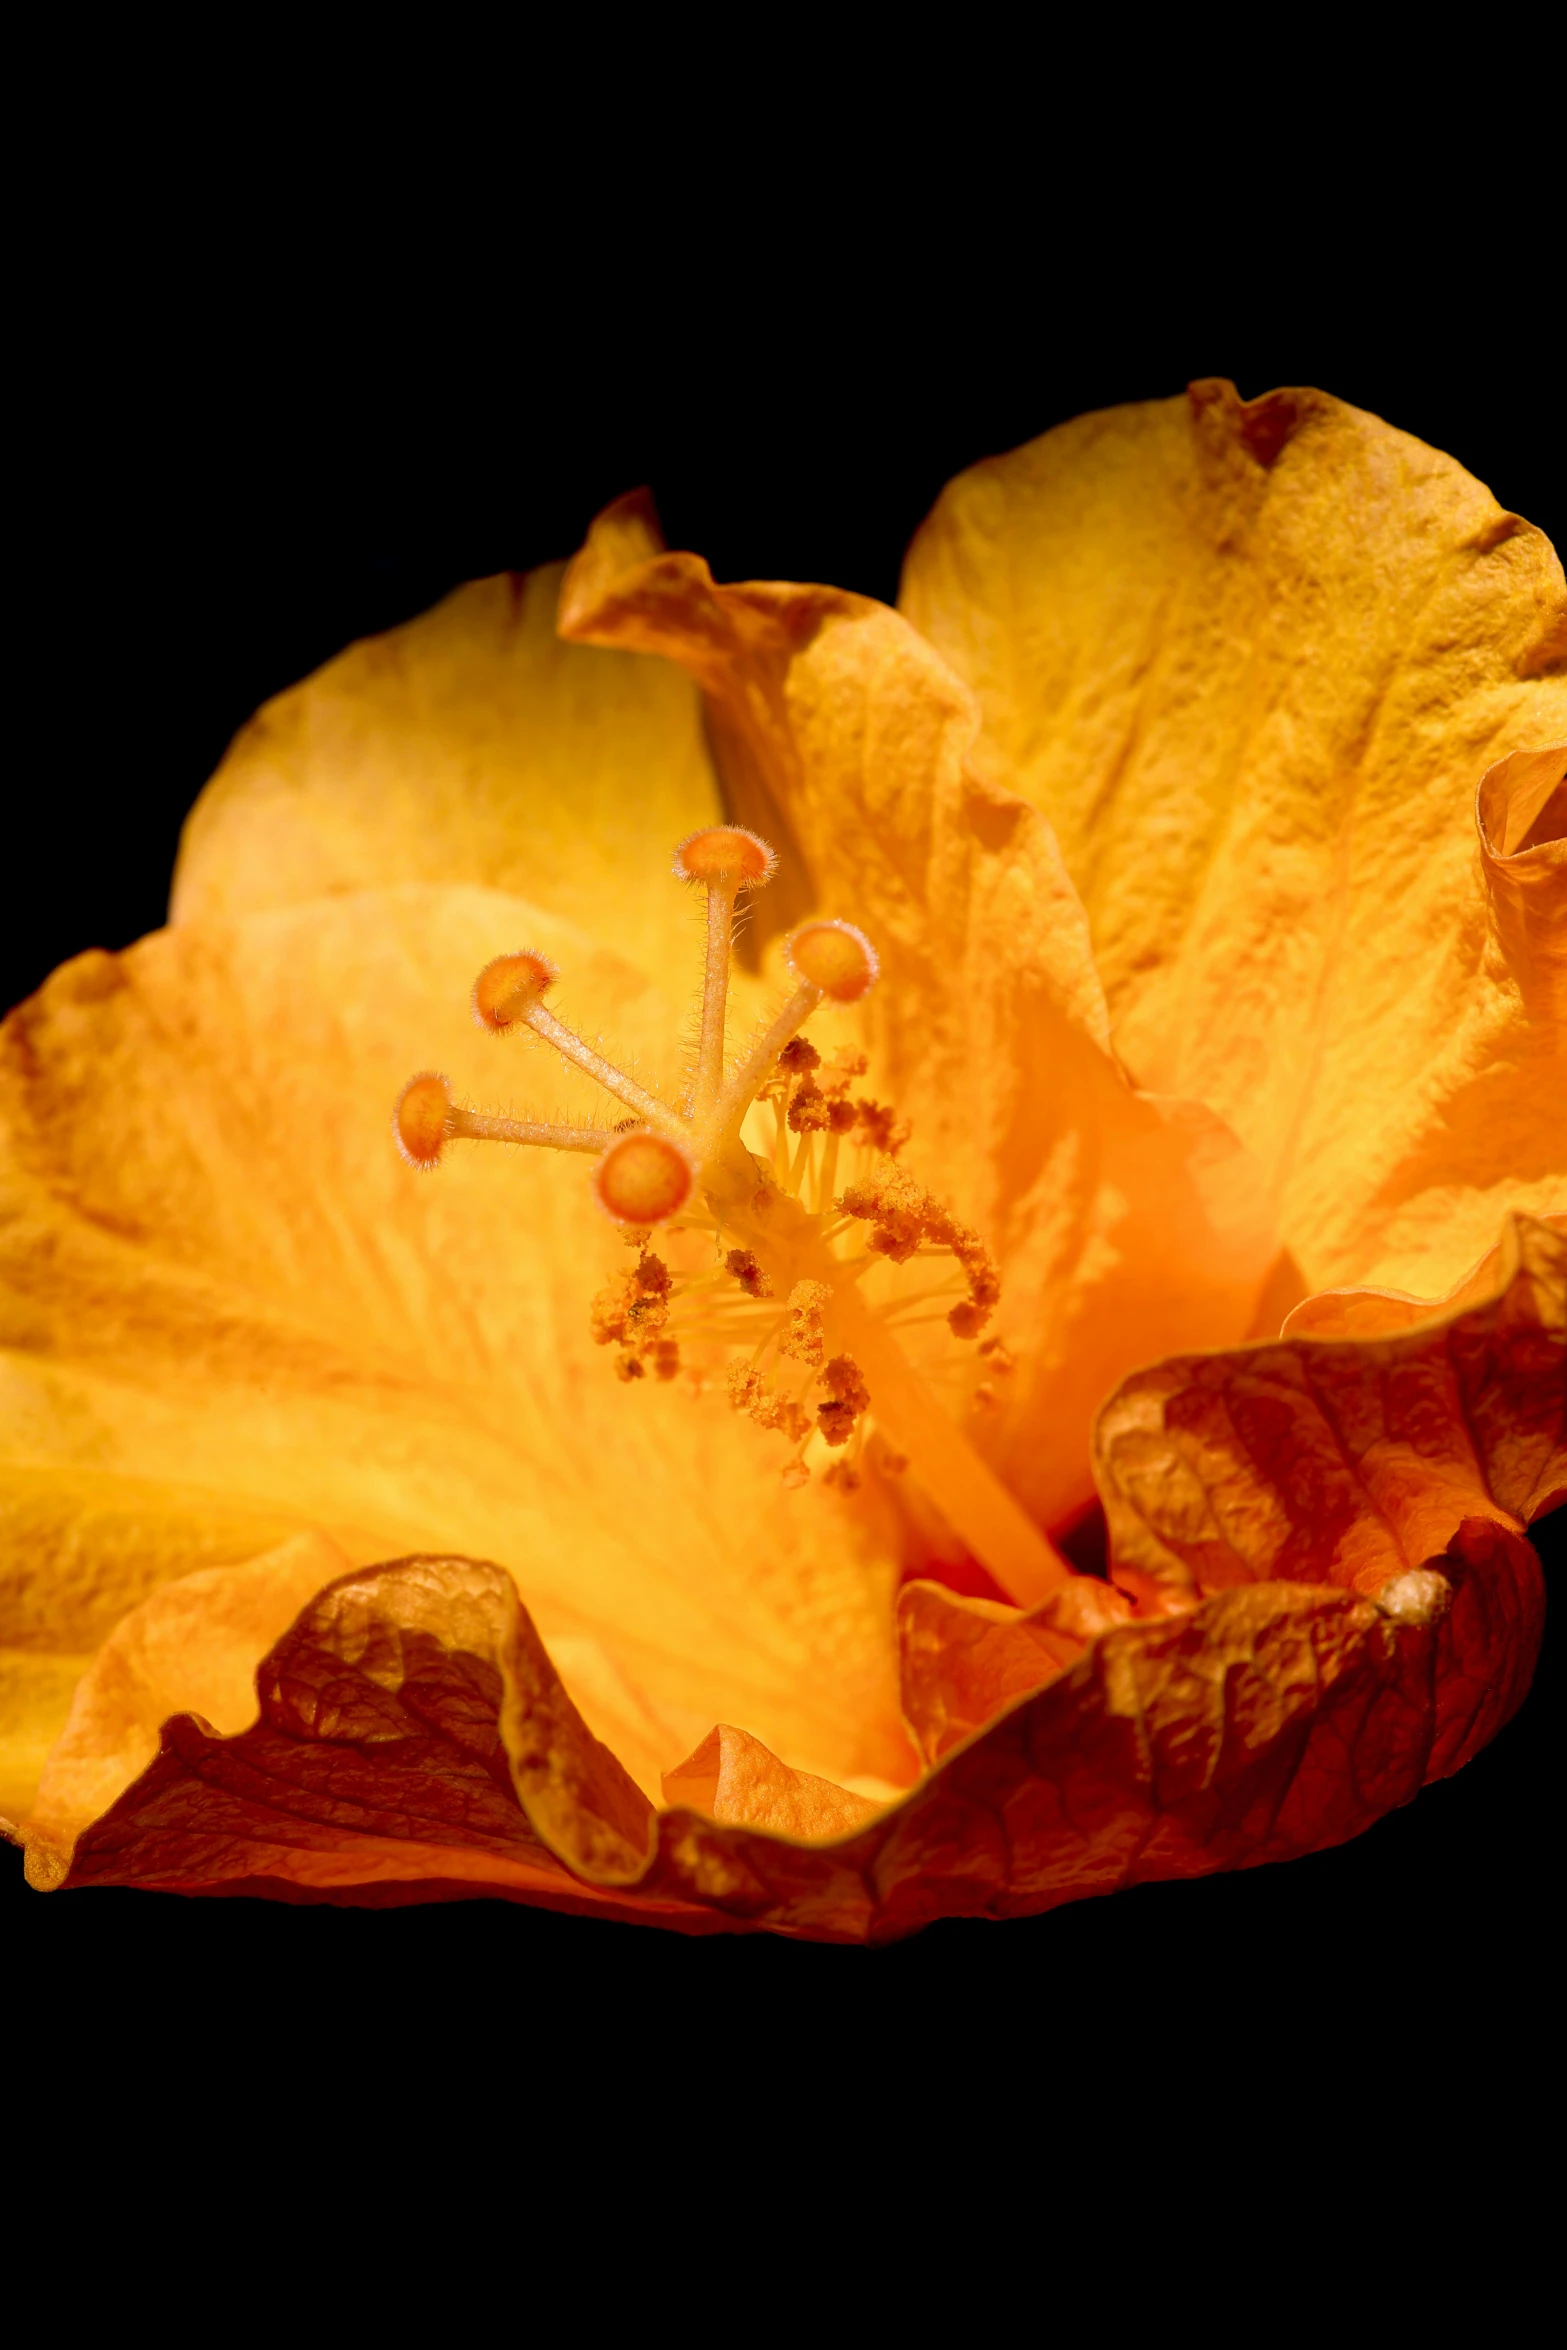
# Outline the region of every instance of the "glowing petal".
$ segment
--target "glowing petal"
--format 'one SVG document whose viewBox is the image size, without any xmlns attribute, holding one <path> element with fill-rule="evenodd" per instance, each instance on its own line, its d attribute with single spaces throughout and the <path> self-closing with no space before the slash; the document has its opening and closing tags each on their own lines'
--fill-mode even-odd
<svg viewBox="0 0 1567 2350">
<path fill-rule="evenodd" d="M 229 918 L 331 895 L 409 883 L 470 884 L 510 891 L 615 944 L 622 955 L 660 973 L 689 959 L 690 910 L 667 880 L 671 844 L 722 813 L 702 734 L 699 696 L 668 664 L 564 644 L 554 630 L 561 565 L 469 583 L 407 625 L 352 647 L 264 707 L 241 732 L 187 821 L 173 888 L 171 919 Z"/>
<path fill-rule="evenodd" d="M 1496 915 L 1477 869 L 1472 812 L 1477 781 L 1498 756 L 1567 738 L 1567 597 L 1552 548 L 1447 457 L 1322 393 L 1290 391 L 1242 405 L 1230 385 L 1209 381 L 1182 398 L 1090 415 L 958 477 L 916 540 L 905 573 L 903 609 L 980 697 L 982 771 L 1050 818 L 1087 909 L 1121 1054 L 1144 1085 L 1207 1101 L 1256 1152 L 1279 1196 L 1283 1233 L 1310 1286 L 1372 1280 L 1429 1292 L 1446 1288 L 1493 1238 L 1503 1210 L 1560 1207 L 1567 1147 L 1561 1002 L 1567 882 L 1562 847 L 1497 837 L 1485 850 Z"/>
<path fill-rule="evenodd" d="M 781 585 L 716 586 L 698 557 L 670 553 L 624 566 L 615 507 L 596 526 L 562 588 L 561 629 L 592 641 L 661 651 L 690 670 L 723 718 L 716 735 L 745 749 L 746 773 L 788 842 L 780 875 L 832 916 L 854 915 L 880 954 L 883 979 L 866 1000 L 876 1077 L 915 1119 L 909 1163 L 997 1248 L 1006 1281 L 1000 1327 L 1020 1366 L 1000 1405 L 975 1435 L 1037 1518 L 1053 1524 L 1089 1496 L 1088 1433 L 1093 1406 L 1130 1366 L 1181 1344 L 1219 1344 L 1247 1330 L 1276 1243 L 1256 1175 L 1221 1123 L 1198 1105 L 1137 1096 L 1115 1063 L 1082 909 L 1047 826 L 1027 806 L 968 772 L 977 711 L 967 691 L 896 613 L 835 589 Z"/>
<path fill-rule="evenodd" d="M 158 1752 L 160 1726 L 175 1713 L 197 1713 L 221 1735 L 234 1735 L 254 1722 L 258 1709 L 255 1678 L 261 1660 L 318 1590 L 348 1569 L 341 1552 L 318 1536 L 302 1536 L 244 1565 L 202 1570 L 166 1583 L 120 1621 L 76 1686 L 63 1732 L 50 1753 L 27 1827 L 29 1874 L 35 1885 L 49 1886 L 64 1879 L 75 1838 L 138 1778 Z"/>
<path fill-rule="evenodd" d="M 0 1642 L 37 1658 L 58 1731 L 75 1671 L 123 1613 L 172 1576 L 244 1559 L 313 1527 L 355 1563 L 460 1544 L 511 1569 L 547 1635 L 598 1642 L 672 1732 L 656 1761 L 665 1768 L 717 1718 L 740 1723 L 794 1765 L 837 1778 L 908 1771 L 886 1630 L 896 1563 L 867 1520 L 824 1492 L 781 1493 L 767 1438 L 716 1400 L 667 1389 L 628 1397 L 588 1333 L 588 1299 L 624 1253 L 591 1194 L 590 1164 L 452 1143 L 438 1176 L 418 1176 L 396 1154 L 386 1118 L 415 1041 L 472 1101 L 504 1082 L 578 1099 L 555 1059 L 531 1039 L 496 1041 L 471 1021 L 468 988 L 498 939 L 533 938 L 561 965 L 567 1006 L 634 1054 L 671 1050 L 680 1018 L 635 969 L 523 902 L 491 891 L 410 889 L 286 909 L 229 927 L 176 926 L 118 957 L 79 957 L 9 1019 L 0 1042 L 0 1284 L 8 1315 L 0 1367 Z M 46 1720 L 26 1731 L 35 1770 Z"/>
</svg>

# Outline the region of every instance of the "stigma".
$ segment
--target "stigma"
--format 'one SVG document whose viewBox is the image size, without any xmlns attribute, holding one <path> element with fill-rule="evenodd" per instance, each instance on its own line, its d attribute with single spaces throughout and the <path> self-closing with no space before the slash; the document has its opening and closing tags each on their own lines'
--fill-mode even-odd
<svg viewBox="0 0 1567 2350">
<path fill-rule="evenodd" d="M 711 825 L 685 838 L 673 852 L 674 877 L 705 894 L 705 949 L 694 1045 L 678 1099 L 648 1089 L 557 1018 L 547 1001 L 560 975 L 548 958 L 527 947 L 495 956 L 474 980 L 472 1016 L 497 1039 L 526 1029 L 593 1081 L 621 1114 L 606 1123 L 577 1126 L 488 1114 L 458 1102 L 438 1071 L 410 1078 L 393 1111 L 395 1144 L 411 1168 L 431 1173 L 455 1141 L 498 1142 L 592 1156 L 592 1195 L 635 1259 L 591 1296 L 589 1326 L 623 1381 L 689 1379 L 784 1441 L 784 1483 L 822 1482 L 853 1493 L 869 1467 L 890 1478 L 911 1469 L 960 1537 L 1013 1596 L 1028 1604 L 1065 1577 L 1065 1565 L 992 1472 L 963 1429 L 968 1412 L 984 1409 L 1010 1359 L 996 1340 L 971 1355 L 1001 1296 L 998 1271 L 986 1243 L 898 1161 L 910 1131 L 895 1109 L 855 1090 L 869 1063 L 860 1051 L 825 1058 L 802 1032 L 819 1007 L 860 1005 L 881 977 L 875 945 L 855 923 L 831 915 L 803 921 L 784 942 L 792 990 L 736 1056 L 728 1051 L 727 1014 L 737 901 L 771 881 L 778 860 L 766 841 L 740 826 Z M 918 1260 L 928 1278 L 913 1291 L 898 1276 Z"/>
</svg>

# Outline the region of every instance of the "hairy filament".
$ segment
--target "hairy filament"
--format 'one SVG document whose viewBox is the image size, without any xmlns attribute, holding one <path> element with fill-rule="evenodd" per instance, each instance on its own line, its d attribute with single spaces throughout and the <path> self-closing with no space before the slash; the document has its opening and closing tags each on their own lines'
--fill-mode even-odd
<svg viewBox="0 0 1567 2350">
<path fill-rule="evenodd" d="M 572 1152 L 600 1154 L 613 1137 L 606 1129 L 591 1127 L 576 1127 L 479 1113 L 454 1105 L 450 1114 L 450 1136 L 546 1147 Z"/>
<path fill-rule="evenodd" d="M 719 1144 L 738 1137 L 740 1126 L 755 1093 L 777 1057 L 819 1005 L 824 991 L 812 982 L 802 982 L 748 1052 L 720 1096 L 713 1115 Z"/>
<path fill-rule="evenodd" d="M 699 1051 L 693 1098 L 693 1116 L 699 1122 L 706 1121 L 722 1089 L 727 998 L 737 883 L 729 879 L 708 884 L 706 946 Z"/>
<path fill-rule="evenodd" d="M 654 1127 L 676 1139 L 684 1140 L 689 1132 L 688 1122 L 669 1106 L 637 1084 L 558 1021 L 540 1002 L 529 1007 L 521 1016 L 524 1023 L 571 1062 Z"/>
</svg>

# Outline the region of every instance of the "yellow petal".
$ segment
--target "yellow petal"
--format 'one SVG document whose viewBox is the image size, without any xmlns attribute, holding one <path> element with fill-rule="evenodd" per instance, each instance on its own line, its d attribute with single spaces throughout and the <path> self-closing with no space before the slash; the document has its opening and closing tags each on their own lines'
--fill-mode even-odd
<svg viewBox="0 0 1567 2350">
<path fill-rule="evenodd" d="M 744 748 L 748 780 L 785 824 L 806 893 L 825 911 L 864 924 L 882 959 L 882 979 L 867 1004 L 875 1074 L 915 1121 L 907 1163 L 981 1231 L 1000 1257 L 1006 1286 L 999 1324 L 1020 1369 L 995 1417 L 976 1423 L 976 1436 L 1035 1515 L 1052 1524 L 1090 1496 L 1089 1431 L 1093 1407 L 1129 1368 L 1175 1346 L 1222 1343 L 1245 1332 L 1276 1244 L 1255 1172 L 1218 1121 L 1195 1104 L 1139 1098 L 1116 1065 L 1082 910 L 1048 827 L 1037 814 L 966 767 L 978 717 L 970 694 L 896 613 L 835 589 L 767 584 L 717 588 L 699 558 L 675 553 L 624 565 L 615 508 L 574 563 L 561 596 L 561 628 L 594 641 L 661 651 L 688 669 L 724 716 L 720 735 Z"/>
<path fill-rule="evenodd" d="M 1481 773 L 1502 755 L 1567 737 L 1567 598 L 1553 549 L 1447 457 L 1322 393 L 1284 391 L 1244 406 L 1228 384 L 1205 382 L 1183 398 L 1090 415 L 950 484 L 909 554 L 903 608 L 980 697 L 983 771 L 1048 815 L 1087 908 L 1121 1054 L 1144 1085 L 1206 1100 L 1258 1154 L 1278 1195 L 1284 1236 L 1312 1287 L 1363 1280 L 1440 1291 L 1493 1239 L 1504 1208 L 1562 1204 L 1561 1036 L 1494 946 L 1471 813 Z M 1560 875 L 1546 888 L 1560 939 Z"/>
<path fill-rule="evenodd" d="M 158 933 L 124 955 L 79 957 L 6 1022 L 0 1054 L 0 1477 L 13 1537 L 0 1561 L 0 1640 L 32 1653 L 80 1654 L 161 1582 L 314 1528 L 356 1563 L 455 1545 L 509 1567 L 545 1635 L 596 1643 L 668 1726 L 665 1768 L 717 1717 L 742 1723 L 793 1764 L 837 1778 L 907 1771 L 889 1632 L 893 1560 L 866 1520 L 820 1489 L 785 1494 L 768 1438 L 709 1397 L 621 1385 L 588 1334 L 588 1301 L 624 1252 L 591 1198 L 585 1161 L 459 1144 L 434 1176 L 415 1175 L 392 1147 L 390 1106 L 411 1068 L 441 1065 L 465 1100 L 583 1111 L 588 1101 L 541 1045 L 481 1034 L 466 1006 L 472 976 L 495 951 L 527 939 L 562 967 L 561 1008 L 659 1079 L 679 1050 L 681 1012 L 632 966 L 524 902 L 492 891 L 410 888 Z M 54 1529 L 47 1575 L 28 1536 L 43 1515 Z"/>
<path fill-rule="evenodd" d="M 168 1582 L 123 1618 L 91 1661 L 74 1691 L 64 1728 L 50 1752 L 28 1824 L 29 1872 L 33 1882 L 48 1885 L 64 1879 L 75 1838 L 128 1788 L 158 1753 L 160 1726 L 175 1714 L 196 1713 L 224 1736 L 236 1735 L 258 1718 L 255 1668 L 309 1600 L 350 1566 L 347 1559 L 322 1537 L 305 1535 L 242 1565 L 203 1570 Z"/>
<path fill-rule="evenodd" d="M 565 644 L 554 633 L 560 565 L 470 583 L 409 624 L 354 646 L 264 707 L 241 732 L 187 821 L 173 888 L 172 920 L 236 916 L 318 897 L 413 882 L 479 884 L 517 893 L 600 936 L 612 934 L 621 953 L 659 971 L 687 959 L 690 906 L 668 883 L 669 852 L 679 837 L 721 813 L 694 689 L 665 663 Z"/>
</svg>

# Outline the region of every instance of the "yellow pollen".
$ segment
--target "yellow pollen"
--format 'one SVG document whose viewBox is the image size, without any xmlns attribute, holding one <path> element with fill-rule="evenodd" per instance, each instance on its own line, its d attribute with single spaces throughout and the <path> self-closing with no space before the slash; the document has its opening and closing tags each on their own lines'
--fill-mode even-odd
<svg viewBox="0 0 1567 2350">
<path fill-rule="evenodd" d="M 601 1204 L 614 1219 L 625 1224 L 652 1226 L 676 1214 L 689 1197 L 693 1182 L 692 1162 L 679 1145 L 645 1127 L 621 1137 L 606 1151 L 595 1172 L 595 1187 Z"/>
<path fill-rule="evenodd" d="M 559 975 L 546 958 L 530 950 L 496 957 L 480 972 L 472 990 L 472 1006 L 477 1023 L 494 1032 L 501 1033 L 521 1019 Z"/>
<path fill-rule="evenodd" d="M 430 1172 L 438 1165 L 442 1150 L 453 1131 L 451 1090 L 445 1076 L 428 1071 L 412 1078 L 401 1092 L 394 1115 L 393 1129 L 398 1148 L 406 1161 L 420 1171 Z"/>
<path fill-rule="evenodd" d="M 848 1443 L 858 1420 L 869 1407 L 871 1400 L 869 1390 L 856 1362 L 846 1354 L 833 1357 L 823 1367 L 822 1378 L 828 1397 L 817 1409 L 817 1424 L 827 1445 L 836 1448 Z"/>
<path fill-rule="evenodd" d="M 733 1249 L 727 1252 L 725 1259 L 726 1268 L 748 1297 L 760 1300 L 773 1296 L 773 1285 L 751 1250 Z"/>
<path fill-rule="evenodd" d="M 867 993 L 879 973 L 878 957 L 868 938 L 854 925 L 840 920 L 816 920 L 795 929 L 787 943 L 787 958 L 797 977 L 841 1004 L 857 1001 Z"/>
<path fill-rule="evenodd" d="M 824 1314 L 833 1302 L 833 1289 L 819 1281 L 807 1279 L 796 1283 L 790 1291 L 787 1303 L 790 1319 L 788 1331 L 779 1340 L 779 1352 L 814 1367 L 822 1365 L 825 1355 Z"/>
<path fill-rule="evenodd" d="M 762 838 L 741 827 L 721 826 L 701 829 L 680 842 L 675 852 L 673 869 L 677 878 L 701 884 L 715 884 L 748 890 L 766 885 L 776 869 L 776 854 Z"/>
</svg>

